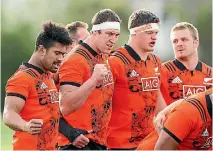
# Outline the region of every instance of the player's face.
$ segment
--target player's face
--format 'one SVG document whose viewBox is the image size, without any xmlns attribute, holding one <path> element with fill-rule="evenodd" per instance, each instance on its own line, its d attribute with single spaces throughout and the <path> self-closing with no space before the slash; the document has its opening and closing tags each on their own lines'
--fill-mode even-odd
<svg viewBox="0 0 213 151">
<path fill-rule="evenodd" d="M 77 45 L 80 40 L 84 41 L 90 34 L 86 28 L 79 27 L 77 30 L 75 37 L 76 37 L 76 38 L 71 45 L 70 44 L 67 50 L 67 54 L 68 53 Z"/>
<path fill-rule="evenodd" d="M 86 28 L 80 28 L 82 27 L 78 28 L 78 29 L 76 33 L 76 42 L 79 42 L 80 40 L 84 41 L 90 34 Z"/>
<path fill-rule="evenodd" d="M 189 58 L 187 57 L 193 56 L 193 54 L 197 53 L 197 48 L 199 44 L 199 42 L 198 40 L 194 40 L 192 36 L 190 31 L 187 29 L 183 29 L 181 30 L 176 30 L 171 33 L 171 39 L 174 52 L 175 56 L 175 58 L 180 59 Z"/>
<path fill-rule="evenodd" d="M 144 51 L 148 52 L 153 51 L 156 43 L 157 38 L 158 30 L 153 30 L 149 31 L 146 31 L 139 33 L 136 35 L 138 38 L 138 45 L 140 45 L 140 48 Z"/>
<path fill-rule="evenodd" d="M 101 33 L 96 33 L 96 39 L 97 47 L 99 50 L 100 51 L 105 54 L 109 54 L 112 50 L 113 47 L 117 41 L 119 37 L 120 33 L 120 31 L 119 30 L 111 29 L 107 29 L 105 30 L 101 30 Z"/>
<path fill-rule="evenodd" d="M 58 68 L 59 68 L 61 63 L 63 59 L 63 57 L 67 50 L 67 46 L 65 46 L 60 43 L 56 42 L 53 46 L 45 50 L 42 60 L 42 64 L 45 70 L 48 71 L 53 72 L 53 73 L 57 72 Z"/>
</svg>

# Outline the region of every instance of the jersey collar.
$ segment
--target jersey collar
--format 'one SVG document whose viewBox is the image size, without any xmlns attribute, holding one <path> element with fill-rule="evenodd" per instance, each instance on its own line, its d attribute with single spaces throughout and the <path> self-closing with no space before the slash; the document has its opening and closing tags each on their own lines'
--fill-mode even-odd
<svg viewBox="0 0 213 151">
<path fill-rule="evenodd" d="M 23 65 L 27 67 L 28 68 L 32 68 L 38 72 L 40 74 L 46 73 L 44 72 L 45 71 L 40 68 L 27 62 L 23 62 Z"/>
<path fill-rule="evenodd" d="M 185 70 L 187 70 L 187 68 L 178 60 L 176 58 L 173 62 L 178 69 L 182 71 Z M 202 64 L 199 60 L 198 63 L 196 67 L 195 66 L 195 70 L 202 71 Z"/>
<path fill-rule="evenodd" d="M 126 44 L 125 43 L 124 47 L 128 52 L 131 57 L 137 62 L 137 61 L 141 61 L 141 60 L 140 56 L 136 53 L 132 47 Z M 150 59 L 149 55 L 148 55 L 146 60 L 150 60 Z"/>
<path fill-rule="evenodd" d="M 87 49 L 94 57 L 98 55 L 98 53 L 94 50 L 86 43 L 85 43 L 81 40 L 80 39 L 79 44 Z"/>
</svg>

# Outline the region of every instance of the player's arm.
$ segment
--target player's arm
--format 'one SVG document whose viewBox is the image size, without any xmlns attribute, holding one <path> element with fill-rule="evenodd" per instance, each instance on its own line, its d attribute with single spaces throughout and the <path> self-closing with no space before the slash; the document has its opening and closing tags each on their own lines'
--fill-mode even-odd
<svg viewBox="0 0 213 151">
<path fill-rule="evenodd" d="M 172 137 L 166 132 L 163 130 L 161 132 L 158 140 L 155 147 L 155 150 L 175 150 L 179 144 L 177 141 L 178 140 L 176 140 Z"/>
<path fill-rule="evenodd" d="M 189 107 L 182 106 L 182 108 L 179 107 L 177 110 L 177 108 L 174 110 L 172 112 L 168 117 L 162 129 L 159 134 L 159 138 L 155 146 L 155 150 L 173 150 L 177 149 L 178 145 L 189 135 L 189 133 L 193 131 L 194 127 L 194 123 L 196 123 L 197 122 L 190 118 L 192 112 L 193 114 L 194 112 L 194 110 L 187 110 L 185 109 Z M 196 113 L 195 116 L 196 118 Z"/>
<path fill-rule="evenodd" d="M 6 125 L 12 129 L 16 131 L 16 130 L 20 131 L 24 131 L 26 123 L 28 123 L 24 120 L 23 120 L 19 114 L 19 113 L 22 109 L 24 106 L 25 102 L 26 101 L 21 98 L 14 96 L 6 96 L 5 99 L 5 103 L 3 115 L 3 120 L 5 124 Z"/>
<path fill-rule="evenodd" d="M 42 126 L 43 123 L 41 119 L 31 119 L 30 121 L 26 121 L 23 119 L 22 118 L 19 113 L 23 108 L 27 99 L 29 91 L 30 91 L 31 84 L 34 80 L 24 73 L 19 73 L 21 74 L 18 74 L 9 80 L 6 86 L 6 91 L 7 93 L 5 99 L 5 103 L 3 115 L 3 120 L 5 124 L 6 125 L 12 129 L 16 131 L 25 131 L 31 134 L 35 134 L 40 133 Z"/>
<path fill-rule="evenodd" d="M 91 93 L 95 88 L 105 77 L 108 73 L 106 66 L 103 64 L 96 64 L 92 75 L 86 82 L 81 85 L 73 86 L 75 85 L 61 85 L 60 88 L 59 99 L 60 109 L 63 115 L 67 115 L 75 111 L 81 107 L 81 106 L 86 100 Z"/>
<path fill-rule="evenodd" d="M 21 118 L 21 117 L 19 114 L 22 109 L 23 109 L 25 102 L 22 98 L 14 96 L 6 96 L 5 99 L 5 103 L 3 115 L 3 120 L 5 124 L 6 125 L 10 128 L 16 131 L 25 131 L 31 134 L 36 134 L 40 133 L 41 129 L 42 129 L 42 125 L 43 123 L 41 119 L 33 119 L 28 122 Z"/>
<path fill-rule="evenodd" d="M 180 104 L 183 100 L 181 99 L 182 100 L 178 100 L 165 107 L 164 109 L 159 112 L 155 118 L 154 122 L 155 128 L 158 132 L 160 132 L 166 119 L 169 112 L 176 106 Z"/>
<path fill-rule="evenodd" d="M 59 132 L 65 136 L 70 142 L 71 143 L 75 146 L 79 148 L 81 148 L 85 146 L 89 143 L 89 139 L 84 135 L 87 134 L 88 134 L 92 132 L 93 131 L 88 131 L 80 129 L 77 129 L 68 124 L 62 116 L 59 121 Z"/>
</svg>

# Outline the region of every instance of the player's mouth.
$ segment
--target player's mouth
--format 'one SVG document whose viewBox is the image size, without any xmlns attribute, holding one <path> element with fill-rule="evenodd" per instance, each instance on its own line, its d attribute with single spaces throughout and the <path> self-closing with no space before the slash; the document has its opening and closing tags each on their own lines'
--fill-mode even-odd
<svg viewBox="0 0 213 151">
<path fill-rule="evenodd" d="M 156 42 L 154 41 L 153 41 L 149 43 L 149 46 L 154 47 Z"/>
<path fill-rule="evenodd" d="M 55 62 L 54 61 L 53 66 L 55 69 L 59 69 L 61 62 Z"/>
<path fill-rule="evenodd" d="M 113 46 L 113 44 L 105 44 L 110 48 L 114 47 Z"/>
</svg>

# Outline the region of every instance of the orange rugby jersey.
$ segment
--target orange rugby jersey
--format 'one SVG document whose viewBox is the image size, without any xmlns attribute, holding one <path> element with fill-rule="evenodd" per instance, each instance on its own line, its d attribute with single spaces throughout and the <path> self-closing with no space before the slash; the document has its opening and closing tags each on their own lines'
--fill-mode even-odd
<svg viewBox="0 0 213 151">
<path fill-rule="evenodd" d="M 204 92 L 191 96 L 183 101 L 183 102 L 172 110 L 168 117 L 168 118 L 165 123 L 163 130 L 165 131 L 179 143 L 178 147 L 176 148 L 179 150 L 207 150 L 211 148 L 212 146 L 212 103 L 209 96 L 212 92 L 212 89 L 207 90 L 209 91 Z M 158 139 L 158 135 L 156 131 L 153 131 L 150 135 L 145 138 L 139 145 L 137 149 L 138 150 L 154 150 L 155 145 Z"/>
<path fill-rule="evenodd" d="M 105 145 L 106 141 L 106 134 L 108 125 L 111 115 L 111 101 L 114 87 L 113 82 L 113 78 L 110 70 L 109 73 L 105 78 L 101 84 L 97 86 L 89 96 L 81 108 L 67 116 L 64 116 L 65 119 L 72 127 L 88 131 L 89 129 L 95 131 L 91 134 L 85 135 L 90 139 L 98 144 Z M 67 56 L 63 62 L 59 70 L 59 77 L 60 85 L 71 85 L 79 87 L 91 77 L 95 64 L 106 64 L 106 59 L 95 51 L 87 44 L 81 41 L 78 45 L 74 48 L 75 50 L 73 54 Z M 70 144 L 67 138 L 66 138 L 60 134 L 59 141 L 59 146 Z"/>
<path fill-rule="evenodd" d="M 210 81 L 212 78 L 212 68 L 204 63 L 199 61 L 194 71 L 191 71 L 186 68 L 181 62 L 176 59 L 175 60 L 169 61 L 163 64 L 163 69 L 165 74 L 162 77 L 161 90 L 163 96 L 167 104 L 169 104 L 173 102 L 178 99 L 185 98 L 193 94 L 205 91 L 206 89 L 210 87 L 211 86 L 205 87 L 207 86 L 203 83 Z"/>
<path fill-rule="evenodd" d="M 27 63 L 23 63 L 13 76 L 8 80 L 6 87 L 6 96 L 14 96 L 19 97 L 25 100 L 25 104 L 23 108 L 20 113 L 20 115 L 24 120 L 29 121 L 32 119 L 43 119 L 43 127 L 41 133 L 37 135 L 32 135 L 26 132 L 16 131 L 13 137 L 13 149 L 16 150 L 52 150 L 56 149 L 55 146 L 57 142 L 58 128 L 59 109 L 58 102 L 58 93 L 54 84 L 51 73 L 45 72 L 41 69 L 31 64 Z"/>
<path fill-rule="evenodd" d="M 125 46 L 117 49 L 112 55 L 109 59 L 110 66 L 114 77 L 115 88 L 114 89 L 112 104 L 112 114 L 111 119 L 109 124 L 109 128 L 107 140 L 107 147 L 112 149 L 115 148 L 136 148 L 141 140 L 150 133 L 153 129 L 153 125 L 152 123 L 157 100 L 157 93 L 159 89 L 160 83 L 160 68 L 161 62 L 158 57 L 150 53 L 145 61 L 141 60 L 137 53 L 129 46 L 125 44 Z"/>
</svg>

